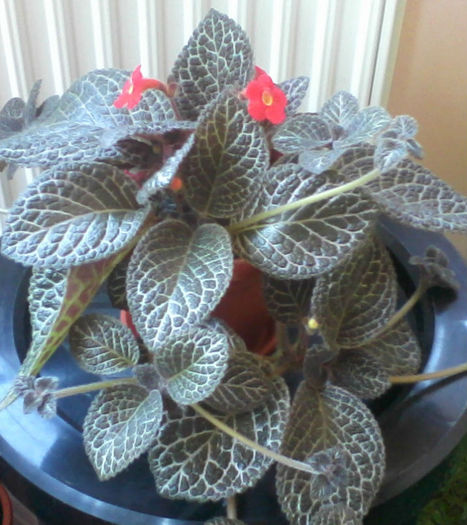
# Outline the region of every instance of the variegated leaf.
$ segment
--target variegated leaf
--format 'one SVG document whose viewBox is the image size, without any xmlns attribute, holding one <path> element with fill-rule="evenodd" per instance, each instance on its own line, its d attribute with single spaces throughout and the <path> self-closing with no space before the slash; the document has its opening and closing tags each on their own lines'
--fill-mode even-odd
<svg viewBox="0 0 467 525">
<path fill-rule="evenodd" d="M 352 394 L 362 399 L 374 399 L 378 397 L 388 390 L 391 386 L 389 379 L 389 375 L 376 357 L 373 357 L 370 351 L 362 351 L 362 348 L 342 350 L 336 360 L 329 366 L 330 370 L 330 381 L 335 385 L 343 388 Z"/>
<path fill-rule="evenodd" d="M 306 280 L 291 280 L 275 279 L 269 276 L 265 275 L 263 281 L 263 291 L 268 311 L 275 320 L 285 324 L 301 322 L 309 315 L 311 297 L 314 285 L 314 280 L 310 279 Z"/>
<path fill-rule="evenodd" d="M 309 84 L 309 78 L 304 76 L 299 76 L 280 83 L 278 86 L 285 94 L 287 99 L 286 113 L 289 117 L 297 112 L 307 92 Z"/>
<path fill-rule="evenodd" d="M 298 161 L 299 165 L 306 170 L 314 174 L 320 174 L 331 168 L 343 153 L 343 150 L 325 148 L 318 150 L 307 150 L 300 153 Z"/>
<path fill-rule="evenodd" d="M 350 146 L 362 143 L 369 142 L 389 125 L 391 118 L 388 112 L 383 107 L 366 107 L 359 111 L 350 122 L 343 136 L 336 141 L 334 146 L 342 152 Z"/>
<path fill-rule="evenodd" d="M 176 402 L 183 405 L 196 403 L 211 395 L 221 381 L 227 368 L 227 363 L 229 355 L 229 346 L 227 337 L 220 331 L 204 328 L 193 327 L 192 329 L 177 336 L 160 347 L 154 357 L 154 363 L 159 374 L 166 380 L 168 393 Z"/>
<path fill-rule="evenodd" d="M 113 103 L 120 93 L 123 86 L 130 76 L 130 72 L 116 69 L 103 69 L 92 71 L 75 82 L 63 95 L 54 110 L 31 126 L 0 141 L 0 158 L 8 162 L 16 162 L 21 158 L 21 165 L 30 166 L 41 166 L 68 165 L 106 159 L 123 162 L 127 160 L 126 152 L 117 145 L 118 140 L 129 137 L 138 132 L 161 133 L 178 126 L 176 116 L 170 101 L 163 91 L 151 89 L 145 91 L 136 109 L 131 111 L 114 108 Z"/>
<path fill-rule="evenodd" d="M 126 276 L 129 260 L 129 258 L 124 258 L 113 270 L 110 274 L 107 281 L 107 291 L 112 307 L 122 310 L 128 310 L 128 306 L 126 296 Z"/>
<path fill-rule="evenodd" d="M 241 255 L 264 272 L 278 279 L 306 279 L 329 271 L 363 242 L 372 228 L 376 215 L 376 210 L 372 203 L 357 190 L 352 190 L 312 204 L 304 205 L 297 209 L 280 213 L 264 222 L 245 229 L 237 234 L 236 243 Z M 338 185 L 332 174 L 311 175 L 297 165 L 287 164 L 272 168 L 267 172 L 265 185 L 259 197 L 245 208 L 240 220 L 315 194 L 334 188 Z"/>
<path fill-rule="evenodd" d="M 257 356 L 249 351 L 235 351 L 229 358 L 227 369 L 222 380 L 210 396 L 204 399 L 204 403 L 222 413 L 232 414 L 250 411 L 254 409 L 265 401 L 270 394 L 272 387 L 272 380 L 266 373 Z"/>
<path fill-rule="evenodd" d="M 383 243 L 376 237 L 371 237 L 368 241 L 336 268 L 320 277 L 317 281 L 313 292 L 310 315 L 318 322 L 320 332 L 329 347 L 342 346 L 358 346 L 361 341 L 368 339 L 379 332 L 396 310 L 397 284 L 395 272 L 391 259 Z"/>
<path fill-rule="evenodd" d="M 136 365 L 139 359 L 139 346 L 130 329 L 123 325 L 120 321 L 113 317 L 101 314 L 89 314 L 80 318 L 71 328 L 69 336 L 71 353 L 84 370 L 97 375 L 108 375 L 123 371 Z"/>
<path fill-rule="evenodd" d="M 154 476 L 157 490 L 164 497 L 201 501 L 216 501 L 246 490 L 259 480 L 273 461 L 239 442 L 213 426 L 189 407 L 174 407 L 166 416 L 156 441 L 149 453 L 150 468 Z M 236 415 L 217 416 L 222 422 L 241 434 L 270 449 L 277 451 L 280 445 L 288 413 L 289 399 L 288 389 L 282 378 L 275 378 L 271 395 L 263 404 L 252 411 Z"/>
<path fill-rule="evenodd" d="M 297 391 L 281 449 L 282 453 L 296 459 L 307 462 L 314 469 L 315 475 L 282 465 L 278 465 L 276 479 L 277 494 L 283 511 L 292 523 L 311 525 L 315 523 L 314 517 L 319 517 L 319 512 L 328 505 L 343 505 L 350 508 L 358 518 L 362 518 L 367 512 L 383 478 L 385 459 L 384 447 L 380 430 L 376 421 L 367 407 L 354 396 L 340 388 L 329 385 L 322 391 L 311 388 L 302 382 Z"/>
<path fill-rule="evenodd" d="M 267 168 L 269 160 L 269 154 L 264 133 L 260 125 L 249 116 L 245 105 L 236 95 L 226 91 L 219 95 L 203 112 L 195 132 L 194 144 L 183 163 L 183 177 L 185 188 L 185 196 L 189 204 L 202 215 L 214 217 L 230 217 L 241 211 L 245 204 L 258 190 L 262 184 L 264 172 Z"/>
<path fill-rule="evenodd" d="M 345 129 L 350 123 L 357 113 L 359 108 L 358 99 L 351 94 L 345 91 L 339 91 L 330 98 L 323 106 L 320 112 L 320 115 L 334 126 L 338 126 Z"/>
<path fill-rule="evenodd" d="M 387 215 L 400 222 L 418 228 L 443 232 L 450 231 L 463 233 L 467 231 L 467 199 L 434 175 L 431 171 L 409 159 L 403 159 L 397 167 L 386 172 L 376 179 L 363 186 L 362 190 L 368 193 Z M 348 180 L 353 180 L 373 169 L 374 146 L 368 146 L 353 148 L 347 151 L 336 167 L 341 175 Z"/>
<path fill-rule="evenodd" d="M 94 164 L 67 170 L 55 169 L 43 173 L 35 179 L 13 206 L 8 216 L 1 244 L 3 254 L 25 265 L 46 266 L 55 269 L 59 269 L 96 261 L 106 258 L 123 249 L 133 240 L 148 214 L 148 208 L 139 208 L 135 198 L 137 186 L 131 179 L 118 169 L 102 164 Z"/>
<path fill-rule="evenodd" d="M 408 154 L 408 150 L 405 141 L 391 138 L 383 138 L 377 141 L 374 158 L 374 165 L 383 173 L 397 166 Z"/>
<path fill-rule="evenodd" d="M 294 153 L 317 148 L 322 148 L 331 143 L 333 138 L 331 129 L 328 123 L 324 119 L 317 115 L 306 113 L 299 114 L 286 120 L 277 130 L 272 139 L 274 148 L 283 153 Z"/>
<path fill-rule="evenodd" d="M 163 408 L 161 394 L 157 389 L 149 392 L 143 387 L 136 385 L 123 385 L 114 387 L 101 391 L 91 403 L 83 425 L 83 439 L 86 453 L 100 480 L 108 480 L 123 470 L 150 447 L 156 437 L 161 421 L 163 413 Z"/>
<path fill-rule="evenodd" d="M 233 258 L 229 236 L 224 228 L 216 224 L 204 224 L 193 230 L 183 222 L 176 220 L 168 220 L 154 226 L 145 234 L 136 247 L 130 261 L 127 277 L 128 300 L 134 324 L 148 347 L 153 350 L 163 345 L 168 338 L 179 334 L 204 320 L 214 308 L 226 290 L 232 276 Z"/>
<path fill-rule="evenodd" d="M 325 505 L 320 510 L 313 518 L 312 525 L 363 525 L 363 519 L 353 509 L 343 504 L 338 504 L 336 505 Z"/>
<path fill-rule="evenodd" d="M 248 38 L 242 28 L 231 19 L 215 10 L 211 9 L 195 30 L 188 43 L 183 49 L 176 61 L 172 71 L 172 80 L 178 85 L 178 90 L 175 100 L 181 116 L 189 120 L 196 120 L 202 108 L 212 100 L 228 86 L 237 86 L 242 89 L 253 75 L 253 55 Z"/>
<path fill-rule="evenodd" d="M 98 262 L 58 271 L 47 268 L 34 269 L 29 286 L 29 299 L 32 331 L 32 341 L 25 358 L 18 372 L 18 376 L 35 376 L 63 341 L 72 325 L 87 307 L 102 283 L 107 277 L 115 265 L 126 256 L 127 251 L 123 251 L 111 257 Z M 0 403 L 0 411 L 16 399 L 17 395 L 12 388 Z"/>
</svg>

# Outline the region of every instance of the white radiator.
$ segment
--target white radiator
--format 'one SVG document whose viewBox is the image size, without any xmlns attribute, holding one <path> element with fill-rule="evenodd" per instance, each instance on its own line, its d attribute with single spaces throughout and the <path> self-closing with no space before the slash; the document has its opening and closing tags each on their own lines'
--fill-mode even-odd
<svg viewBox="0 0 467 525">
<path fill-rule="evenodd" d="M 130 69 L 141 63 L 144 75 L 165 80 L 177 55 L 197 24 L 212 6 L 238 21 L 249 34 L 256 56 L 256 64 L 266 70 L 278 82 L 297 75 L 308 75 L 312 81 L 304 109 L 315 110 L 335 91 L 345 88 L 357 96 L 362 104 L 385 104 L 406 0 L 0 0 L 0 107 L 12 96 L 26 97 L 35 79 L 43 79 L 41 97 L 62 93 L 73 80 L 92 69 L 112 66 Z M 10 182 L 3 176 L 0 181 L 0 208 L 6 209 L 34 175 L 33 170 L 20 170 Z"/>
</svg>

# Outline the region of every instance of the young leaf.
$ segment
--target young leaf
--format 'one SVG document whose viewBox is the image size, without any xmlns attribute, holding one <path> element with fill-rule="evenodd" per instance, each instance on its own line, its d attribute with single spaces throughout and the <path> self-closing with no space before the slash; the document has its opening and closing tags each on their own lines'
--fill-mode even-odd
<svg viewBox="0 0 467 525">
<path fill-rule="evenodd" d="M 110 256 L 124 248 L 131 242 L 147 217 L 148 208 L 139 208 L 135 198 L 137 188 L 135 183 L 120 170 L 104 164 L 95 164 L 67 170 L 55 169 L 45 172 L 36 178 L 13 206 L 7 219 L 1 246 L 3 254 L 25 265 L 46 266 L 55 269 L 59 269 L 100 260 Z"/>
<path fill-rule="evenodd" d="M 324 119 L 317 115 L 305 113 L 306 114 L 299 114 L 286 120 L 277 130 L 272 140 L 274 148 L 283 153 L 294 153 L 316 148 L 322 148 L 332 143 L 332 131 L 328 124 Z"/>
<path fill-rule="evenodd" d="M 228 354 L 229 347 L 227 338 L 222 332 L 211 329 L 194 327 L 192 329 L 177 336 L 160 347 L 154 357 L 154 364 L 158 372 L 167 381 L 167 391 L 174 401 L 180 404 L 191 404 L 199 402 L 211 394 L 220 382 L 227 368 Z"/>
<path fill-rule="evenodd" d="M 259 480 L 273 461 L 239 442 L 213 426 L 189 407 L 174 407 L 166 416 L 154 446 L 149 453 L 149 461 L 158 492 L 164 497 L 197 501 L 216 501 L 246 490 Z M 235 415 L 216 416 L 224 423 L 236 431 L 270 449 L 277 450 L 280 445 L 288 413 L 289 399 L 288 389 L 281 377 L 274 380 L 272 393 L 264 403 L 253 411 Z"/>
<path fill-rule="evenodd" d="M 242 89 L 253 75 L 253 55 L 248 38 L 242 28 L 231 19 L 212 8 L 198 26 L 178 57 L 172 71 L 172 80 L 178 85 L 178 90 L 175 100 L 181 117 L 190 120 L 196 120 L 199 115 L 199 111 L 227 87 L 236 86 Z"/>
<path fill-rule="evenodd" d="M 320 112 L 321 116 L 335 127 L 337 126 L 344 129 L 348 127 L 350 123 L 357 113 L 359 108 L 358 100 L 351 94 L 345 91 L 339 91 L 330 98 L 323 106 Z"/>
<path fill-rule="evenodd" d="M 397 296 L 397 284 L 395 271 L 388 253 L 382 242 L 377 237 L 371 237 L 368 241 L 336 268 L 317 279 L 312 298 L 310 315 L 318 322 L 320 332 L 329 347 L 340 346 L 357 346 L 362 341 L 370 338 L 381 330 L 395 311 Z"/>
<path fill-rule="evenodd" d="M 286 112 L 287 116 L 294 115 L 299 108 L 307 92 L 309 84 L 309 78 L 304 76 L 299 76 L 280 83 L 278 87 L 285 93 L 287 100 Z"/>
<path fill-rule="evenodd" d="M 128 302 L 135 326 L 148 347 L 153 350 L 164 344 L 167 339 L 188 329 L 204 320 L 214 308 L 226 290 L 232 275 L 233 259 L 229 236 L 224 228 L 216 224 L 204 224 L 193 230 L 183 222 L 176 220 L 167 220 L 154 226 L 145 234 L 136 247 L 130 261 L 127 277 Z"/>
<path fill-rule="evenodd" d="M 118 320 L 107 315 L 97 314 L 89 314 L 80 318 L 71 328 L 69 336 L 71 353 L 85 371 L 98 375 L 108 375 L 123 371 L 136 365 L 139 359 L 139 349 L 138 344 L 131 331 Z"/>
<path fill-rule="evenodd" d="M 214 217 L 229 217 L 237 214 L 258 190 L 262 184 L 264 171 L 268 168 L 269 154 L 264 133 L 260 125 L 249 116 L 245 105 L 235 94 L 225 91 L 218 96 L 204 111 L 195 132 L 194 144 L 183 163 L 183 169 L 186 199 L 193 208 L 203 215 Z"/>
<path fill-rule="evenodd" d="M 383 478 L 385 458 L 384 447 L 378 424 L 369 410 L 362 402 L 344 390 L 330 385 L 321 391 L 309 387 L 303 382 L 297 391 L 281 449 L 282 453 L 299 460 L 308 462 L 317 473 L 311 474 L 278 464 L 276 479 L 277 494 L 283 511 L 292 523 L 311 523 L 310 519 L 317 515 L 325 506 L 341 504 L 350 508 L 360 519 L 366 514 Z"/>
<path fill-rule="evenodd" d="M 186 141 L 184 145 L 168 158 L 163 167 L 147 180 L 137 194 L 137 201 L 141 204 L 145 204 L 149 199 L 160 191 L 168 187 L 173 178 L 176 174 L 182 162 L 192 147 L 193 145 L 195 136 L 191 135 Z"/>
<path fill-rule="evenodd" d="M 136 385 L 123 385 L 114 387 L 101 391 L 91 403 L 83 425 L 83 439 L 86 453 L 98 476 L 101 481 L 109 479 L 123 470 L 150 447 L 155 438 L 161 422 L 163 411 L 162 399 L 159 390 L 149 392 L 143 387 Z"/>
<path fill-rule="evenodd" d="M 291 211 L 283 212 L 260 224 L 245 229 L 237 234 L 236 245 L 243 257 L 267 274 L 280 279 L 306 279 L 328 271 L 339 263 L 364 241 L 372 227 L 376 216 L 376 207 L 356 189 Z M 259 197 L 245 207 L 240 220 L 313 194 L 334 188 L 337 184 L 333 174 L 329 173 L 313 176 L 295 164 L 286 164 L 271 168 L 267 173 L 265 185 Z"/>
<path fill-rule="evenodd" d="M 408 154 L 408 150 L 405 141 L 391 138 L 383 138 L 377 141 L 374 157 L 374 165 L 383 173 L 397 166 Z"/>
<path fill-rule="evenodd" d="M 204 399 L 204 403 L 222 413 L 233 414 L 250 411 L 254 409 L 265 401 L 270 394 L 272 387 L 272 380 L 268 376 L 256 355 L 248 351 L 244 350 L 235 352 L 229 357 L 227 369 L 222 380 L 210 396 Z"/>
<path fill-rule="evenodd" d="M 431 286 L 435 286 L 454 290 L 458 290 L 460 285 L 453 270 L 449 266 L 449 260 L 442 250 L 435 246 L 429 246 L 426 251 L 423 257 L 417 256 L 410 256 L 409 263 L 418 267 L 422 278 L 427 279 Z"/>
<path fill-rule="evenodd" d="M 349 147 L 360 143 L 371 142 L 372 139 L 388 126 L 391 121 L 391 117 L 385 109 L 381 107 L 366 107 L 358 112 L 351 121 L 345 131 L 345 134 L 334 143 L 335 147 L 342 151 Z"/>
<path fill-rule="evenodd" d="M 289 280 L 275 279 L 265 274 L 263 281 L 263 290 L 264 296 L 268 310 L 272 317 L 277 321 L 286 324 L 301 322 L 309 315 L 311 297 L 315 281 L 311 279 L 305 280 Z"/>
</svg>

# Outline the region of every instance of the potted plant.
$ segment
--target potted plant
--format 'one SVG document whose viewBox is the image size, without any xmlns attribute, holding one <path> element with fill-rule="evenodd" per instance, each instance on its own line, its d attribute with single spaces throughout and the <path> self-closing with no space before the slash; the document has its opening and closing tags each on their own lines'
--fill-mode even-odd
<svg viewBox="0 0 467 525">
<path fill-rule="evenodd" d="M 405 225 L 434 232 L 467 230 L 467 201 L 414 160 L 422 157 L 415 120 L 408 116 L 392 117 L 381 107 L 360 108 L 351 93 L 338 92 L 315 114 L 297 112 L 309 82 L 304 76 L 277 84 L 255 64 L 246 33 L 231 19 L 211 9 L 179 55 L 167 83 L 143 77 L 139 66 L 132 72 L 110 69 L 93 71 L 76 81 L 61 97 L 52 97 L 36 108 L 39 85 L 35 85 L 27 102 L 12 98 L 0 112 L 0 161 L 11 173 L 17 165 L 38 166 L 44 169 L 9 210 L 1 243 L 1 254 L 32 269 L 28 297 L 32 338 L 26 356 L 0 407 L 4 410 L 21 396 L 25 412 L 36 411 L 45 418 L 53 418 L 59 405 L 73 395 L 96 392 L 83 421 L 84 450 L 100 481 L 116 477 L 145 453 L 160 496 L 197 502 L 228 500 L 228 518 L 216 518 L 211 523 L 236 523 L 234 496 L 255 485 L 275 461 L 277 500 L 290 523 L 361 524 L 381 486 L 385 470 L 385 449 L 379 425 L 364 400 L 378 399 L 395 383 L 429 378 L 415 376 L 422 362 L 422 348 L 405 315 L 431 286 L 458 287 L 447 258 L 434 246 L 410 259 L 419 275 L 415 293 L 402 305 L 394 263 L 377 226 L 382 213 Z M 231 281 L 238 281 L 234 268 L 249 264 L 262 280 L 265 302 L 277 330 L 257 354 L 232 327 Z M 39 373 L 67 336 L 71 354 L 85 371 L 98 377 L 81 385 L 62 386 L 55 377 Z M 134 331 L 110 315 L 84 312 L 105 280 L 114 305 L 129 311 Z M 243 311 L 257 294 L 249 285 L 238 301 Z M 462 367 L 440 375 L 459 373 Z"/>
</svg>

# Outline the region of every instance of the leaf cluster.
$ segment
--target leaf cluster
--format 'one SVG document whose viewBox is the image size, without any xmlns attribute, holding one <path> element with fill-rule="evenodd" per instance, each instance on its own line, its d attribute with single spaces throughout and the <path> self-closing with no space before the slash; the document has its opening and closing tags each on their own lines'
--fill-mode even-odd
<svg viewBox="0 0 467 525">
<path fill-rule="evenodd" d="M 113 477 L 146 452 L 158 492 L 167 497 L 200 501 L 225 499 L 254 485 L 277 458 L 277 496 L 290 523 L 316 524 L 361 523 L 383 479 L 385 458 L 383 441 L 376 420 L 362 400 L 378 397 L 390 387 L 390 376 L 417 372 L 421 351 L 406 319 L 395 320 L 400 292 L 390 255 L 378 236 L 376 225 L 381 212 L 410 226 L 436 231 L 467 231 L 467 200 L 415 161 L 422 156 L 413 117 L 391 117 L 382 107 L 361 108 L 353 95 L 339 91 L 316 114 L 298 112 L 309 82 L 303 76 L 278 84 L 287 96 L 286 121 L 277 127 L 252 119 L 242 92 L 255 75 L 253 54 L 246 33 L 229 18 L 211 9 L 178 56 L 168 82 L 176 87 L 173 96 L 154 88 L 146 90 L 133 110 L 113 106 L 130 73 L 115 69 L 94 70 L 75 82 L 65 93 L 36 108 L 37 84 L 26 103 L 14 98 L 0 111 L 0 164 L 38 166 L 43 170 L 11 208 L 1 242 L 1 254 L 33 268 L 29 296 L 33 340 L 19 374 L 23 382 L 9 393 L 2 406 L 22 394 L 28 407 L 45 411 L 66 393 L 34 377 L 68 334 L 72 354 L 80 367 L 102 379 L 101 390 L 90 405 L 83 431 L 86 452 L 100 480 Z M 214 314 L 219 302 L 228 299 L 238 258 L 243 258 L 263 273 L 263 293 L 269 312 L 277 324 L 277 349 L 272 356 L 258 357 L 249 351 L 245 342 Z M 112 317 L 96 314 L 81 315 L 105 280 L 113 306 L 130 310 L 135 333 Z M 443 255 L 432 249 L 425 258 L 412 259 L 433 285 L 456 285 Z M 302 379 L 293 400 L 281 373 L 299 369 Z M 216 518 L 212 523 L 237 523 L 233 520 Z"/>
</svg>

